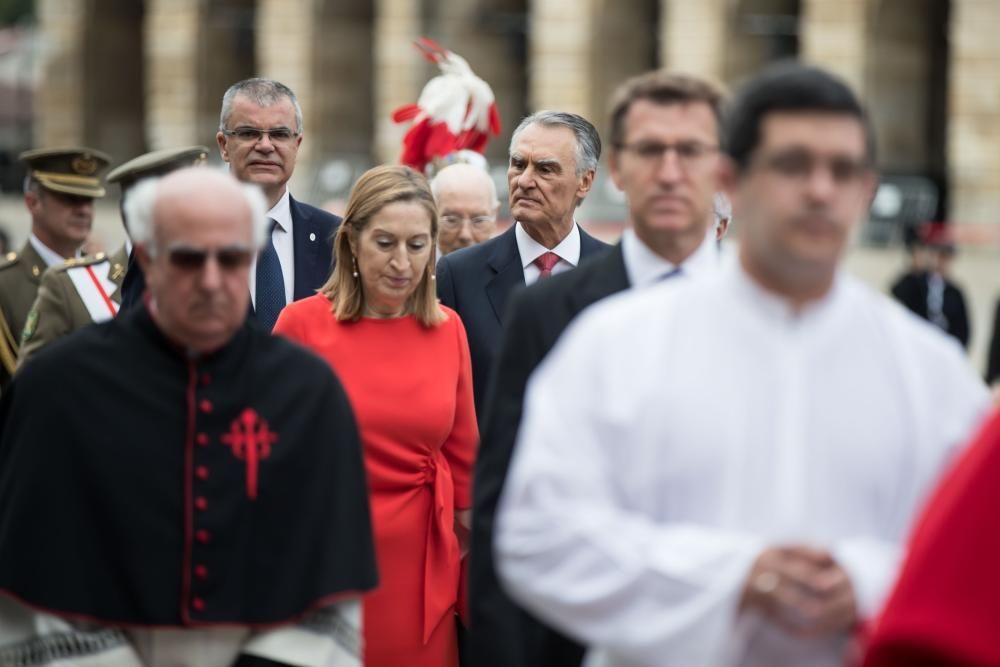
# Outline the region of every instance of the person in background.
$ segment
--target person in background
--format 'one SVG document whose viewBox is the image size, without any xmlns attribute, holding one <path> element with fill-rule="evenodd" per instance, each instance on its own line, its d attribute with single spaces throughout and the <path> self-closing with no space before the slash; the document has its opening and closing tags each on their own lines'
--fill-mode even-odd
<svg viewBox="0 0 1000 667">
<path fill-rule="evenodd" d="M 31 230 L 28 240 L 19 252 L 10 252 L 0 263 L 0 394 L 8 384 L 15 370 L 21 336 L 45 269 L 62 264 L 67 259 L 79 257 L 92 228 L 94 216 L 94 200 L 106 194 L 100 177 L 111 162 L 108 156 L 91 148 L 43 148 L 27 151 L 20 155 L 28 170 L 24 186 L 24 202 L 31 216 Z"/>
<path fill-rule="evenodd" d="M 50 268 L 43 274 L 37 295 L 22 332 L 18 360 L 19 369 L 35 354 L 52 342 L 91 323 L 104 321 L 117 315 L 121 302 L 121 288 L 132 247 L 127 232 L 127 222 L 124 218 L 124 203 L 130 189 L 144 178 L 163 175 L 177 169 L 204 163 L 208 150 L 200 145 L 176 149 L 166 149 L 141 155 L 113 169 L 107 176 L 107 182 L 120 184 L 122 191 L 122 220 L 126 230 L 126 240 L 120 248 L 110 255 L 102 253 L 68 261 L 60 266 Z"/>
<path fill-rule="evenodd" d="M 439 256 L 448 254 L 456 250 L 484 242 L 492 237 L 495 231 L 499 204 L 495 184 L 483 168 L 464 163 L 457 163 L 448 166 L 436 173 L 430 183 L 440 215 Z"/>
<path fill-rule="evenodd" d="M 456 611 L 462 558 L 459 533 L 467 534 L 471 501 L 471 470 L 478 438 L 468 346 L 463 325 L 454 311 L 438 304 L 433 287 L 438 218 L 430 188 L 424 176 L 406 166 L 379 166 L 368 171 L 355 183 L 335 244 L 335 268 L 320 293 L 284 308 L 273 331 L 300 344 L 324 358 L 344 384 L 358 420 L 365 455 L 381 586 L 363 600 L 366 667 L 454 667 L 458 660 Z"/>
<path fill-rule="evenodd" d="M 500 586 L 495 573 L 493 531 L 496 506 L 506 478 L 524 406 L 524 391 L 529 377 L 577 314 L 595 302 L 626 289 L 647 287 L 665 279 L 687 281 L 715 274 L 721 264 L 716 241 L 725 233 L 733 213 L 725 196 L 717 192 L 722 91 L 710 82 L 661 70 L 631 78 L 616 91 L 612 104 L 608 168 L 616 186 L 626 194 L 631 225 L 617 246 L 575 269 L 525 288 L 511 299 L 486 412 L 476 466 L 472 542 L 470 561 L 470 664 L 480 667 L 576 667 L 583 659 L 583 647 L 550 629 L 511 601 Z"/>
</svg>

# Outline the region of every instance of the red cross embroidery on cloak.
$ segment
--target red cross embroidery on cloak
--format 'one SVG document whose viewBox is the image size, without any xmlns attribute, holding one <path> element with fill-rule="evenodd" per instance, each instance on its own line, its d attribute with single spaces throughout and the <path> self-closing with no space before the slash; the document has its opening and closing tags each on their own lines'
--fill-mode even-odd
<svg viewBox="0 0 1000 667">
<path fill-rule="evenodd" d="M 246 408 L 240 414 L 238 418 L 231 423 L 229 432 L 221 436 L 222 442 L 232 448 L 234 456 L 246 462 L 246 474 L 247 496 L 252 500 L 257 497 L 259 460 L 267 458 L 270 454 L 271 447 L 278 439 L 278 434 L 270 430 L 267 421 L 260 418 L 257 412 L 251 408 Z"/>
</svg>

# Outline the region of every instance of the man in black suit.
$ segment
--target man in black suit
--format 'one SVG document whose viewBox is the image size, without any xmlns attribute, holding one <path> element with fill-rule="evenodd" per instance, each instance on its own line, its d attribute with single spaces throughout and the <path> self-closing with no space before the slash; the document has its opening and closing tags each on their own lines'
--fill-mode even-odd
<svg viewBox="0 0 1000 667">
<path fill-rule="evenodd" d="M 575 114 L 542 110 L 524 119 L 512 134 L 508 173 L 509 199 L 514 225 L 500 236 L 473 247 L 462 249 L 441 258 L 437 266 L 438 295 L 442 303 L 456 311 L 464 322 L 469 342 L 477 417 L 483 419 L 485 398 L 508 298 L 516 288 L 573 268 L 584 258 L 606 250 L 609 246 L 586 233 L 575 223 L 574 213 L 592 187 L 601 150 L 599 134 L 590 122 Z"/>
<path fill-rule="evenodd" d="M 499 587 L 492 558 L 494 515 L 514 449 L 527 380 L 573 318 L 588 305 L 614 293 L 667 278 L 683 280 L 714 271 L 718 263 L 717 238 L 723 234 L 731 215 L 724 197 L 716 194 L 721 90 L 701 80 L 657 70 L 628 80 L 616 93 L 612 109 L 609 167 L 615 185 L 625 192 L 633 226 L 610 252 L 584 263 L 580 268 L 517 293 L 509 306 L 485 416 L 475 474 L 470 583 L 471 636 L 469 661 L 478 667 L 574 667 L 581 664 L 585 649 L 550 629 L 516 606 Z"/>
<path fill-rule="evenodd" d="M 937 224 L 927 226 L 916 246 L 911 247 L 911 254 L 915 259 L 921 252 L 926 258 L 923 265 L 914 260 L 913 267 L 892 285 L 891 292 L 896 299 L 917 315 L 937 326 L 944 332 L 959 341 L 963 347 L 967 349 L 970 338 L 970 326 L 963 289 L 951 280 L 951 266 L 956 250 L 946 225 Z"/>
<path fill-rule="evenodd" d="M 259 325 L 270 330 L 280 310 L 286 303 L 312 295 L 328 278 L 331 267 L 332 237 L 342 219 L 337 216 L 291 198 L 287 185 L 294 171 L 298 150 L 303 138 L 302 112 L 294 92 L 286 86 L 274 80 L 255 78 L 241 81 L 230 86 L 223 96 L 219 130 L 216 136 L 222 159 L 229 163 L 231 172 L 241 181 L 255 183 L 262 188 L 269 207 L 268 216 L 272 221 L 271 242 L 266 244 L 250 273 L 250 288 L 253 311 Z M 139 302 L 146 285 L 141 272 L 131 260 L 123 287 L 123 308 Z"/>
</svg>

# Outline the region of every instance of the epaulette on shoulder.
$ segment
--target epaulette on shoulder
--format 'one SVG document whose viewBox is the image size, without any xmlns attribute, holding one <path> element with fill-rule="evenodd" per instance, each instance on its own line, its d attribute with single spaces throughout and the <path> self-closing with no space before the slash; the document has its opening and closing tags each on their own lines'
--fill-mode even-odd
<svg viewBox="0 0 1000 667">
<path fill-rule="evenodd" d="M 17 252 L 12 251 L 9 252 L 0 259 L 0 270 L 13 266 L 17 264 L 20 258 Z"/>
<path fill-rule="evenodd" d="M 80 258 L 70 258 L 57 267 L 52 267 L 52 271 L 64 272 L 70 269 L 96 265 L 110 260 L 105 253 L 100 252 L 93 255 L 87 255 Z"/>
</svg>

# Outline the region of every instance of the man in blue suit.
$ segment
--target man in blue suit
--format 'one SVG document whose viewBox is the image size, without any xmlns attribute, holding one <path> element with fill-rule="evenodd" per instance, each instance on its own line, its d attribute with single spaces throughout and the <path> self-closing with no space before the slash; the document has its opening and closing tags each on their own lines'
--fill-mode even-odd
<svg viewBox="0 0 1000 667">
<path fill-rule="evenodd" d="M 236 82 L 224 93 L 217 141 L 223 160 L 229 163 L 231 172 L 241 181 L 259 184 L 269 205 L 268 216 L 271 220 L 270 243 L 266 243 L 250 272 L 249 286 L 253 311 L 258 324 L 270 331 L 283 305 L 310 295 L 326 281 L 331 269 L 331 241 L 341 218 L 292 198 L 286 186 L 294 170 L 298 150 L 303 138 L 303 122 L 301 108 L 293 91 L 278 81 L 255 78 Z M 123 287 L 123 309 L 141 300 L 145 282 L 137 266 L 131 261 Z"/>
<path fill-rule="evenodd" d="M 609 246 L 584 232 L 575 222 L 574 213 L 593 185 L 601 149 L 599 134 L 590 122 L 575 114 L 550 111 L 540 111 L 524 119 L 513 133 L 509 153 L 508 181 L 510 210 L 515 224 L 501 235 L 484 243 L 457 251 L 441 258 L 437 266 L 438 295 L 443 303 L 457 312 L 464 323 L 469 341 L 477 416 L 482 420 L 486 409 L 486 392 L 495 355 L 499 346 L 501 326 L 509 296 L 516 288 L 573 268 L 584 258 L 607 250 Z"/>
</svg>

